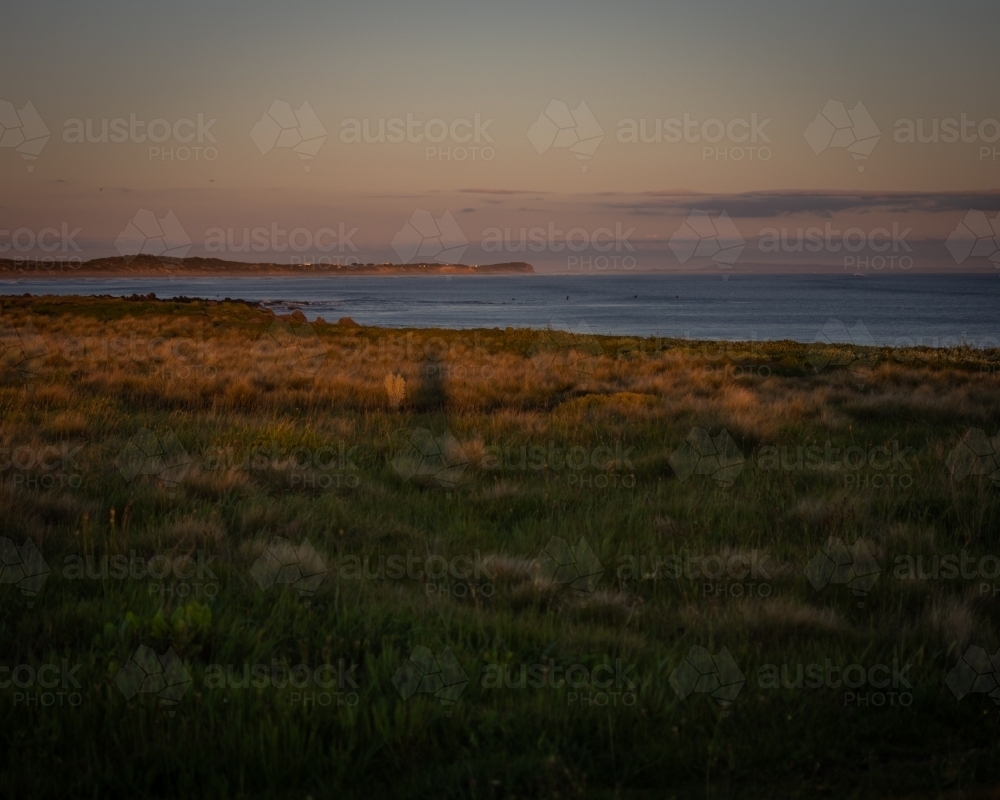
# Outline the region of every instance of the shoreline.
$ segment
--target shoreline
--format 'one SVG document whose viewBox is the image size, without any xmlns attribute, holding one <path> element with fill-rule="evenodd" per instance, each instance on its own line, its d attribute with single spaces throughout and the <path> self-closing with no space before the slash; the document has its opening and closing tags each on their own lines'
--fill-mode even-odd
<svg viewBox="0 0 1000 800">
<path fill-rule="evenodd" d="M 204 304 L 206 309 L 228 305 L 238 305 L 255 309 L 274 319 L 321 330 L 332 328 L 399 335 L 438 333 L 452 336 L 506 333 L 553 335 L 581 344 L 588 340 L 599 341 L 669 342 L 688 347 L 703 345 L 719 346 L 724 345 L 765 349 L 780 346 L 791 346 L 799 348 L 830 348 L 863 353 L 886 352 L 902 353 L 910 352 L 952 353 L 966 351 L 982 355 L 992 353 L 1000 360 L 1000 346 L 978 346 L 964 342 L 952 345 L 904 344 L 856 344 L 849 342 L 812 340 L 808 341 L 791 338 L 714 338 L 710 336 L 690 337 L 653 334 L 647 335 L 613 332 L 581 332 L 560 328 L 523 325 L 457 327 L 371 324 L 357 321 L 347 314 L 335 321 L 326 320 L 321 314 L 311 320 L 303 313 L 314 301 L 282 300 L 258 300 L 228 297 L 221 299 L 185 296 L 161 297 L 153 293 L 145 295 L 76 294 L 52 295 L 26 293 L 18 294 L 0 294 L 0 323 L 3 319 L 5 300 L 14 309 L 23 308 L 25 301 L 31 304 L 42 302 L 65 307 L 61 313 L 71 312 L 73 306 L 106 303 L 144 303 L 164 306 Z M 991 374 L 998 369 L 990 367 Z"/>
</svg>

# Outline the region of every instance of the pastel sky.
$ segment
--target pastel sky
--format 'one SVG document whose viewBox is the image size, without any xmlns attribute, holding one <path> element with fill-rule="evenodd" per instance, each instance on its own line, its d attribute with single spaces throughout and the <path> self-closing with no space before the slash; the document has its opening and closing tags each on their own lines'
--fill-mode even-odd
<svg viewBox="0 0 1000 800">
<path fill-rule="evenodd" d="M 116 253 L 115 241 L 142 209 L 161 221 L 171 212 L 190 241 L 189 254 L 258 261 L 305 259 L 406 260 L 392 241 L 420 209 L 440 228 L 448 253 L 456 226 L 468 243 L 461 260 L 468 263 L 527 260 L 549 270 L 589 269 L 587 257 L 632 256 L 635 269 L 716 268 L 707 250 L 685 256 L 682 228 L 692 209 L 705 210 L 723 245 L 732 243 L 722 212 L 747 244 L 732 268 L 845 267 L 843 249 L 795 250 L 797 229 L 856 228 L 872 238 L 854 257 L 911 256 L 916 269 L 995 269 L 986 245 L 959 259 L 944 243 L 951 231 L 1000 219 L 1000 114 L 995 4 L 983 1 L 804 4 L 797 2 L 536 2 L 281 2 L 71 3 L 42 0 L 5 9 L 5 45 L 0 51 L 0 187 L 0 249 L 15 230 L 80 229 L 68 250 L 84 257 Z M 574 249 L 575 266 L 566 248 L 517 249 L 521 228 L 563 231 L 608 242 L 603 230 L 627 232 L 626 245 Z M 264 250 L 239 251 L 244 229 L 301 230 L 300 243 L 326 229 L 349 234 L 333 248 L 282 249 L 269 232 Z M 20 132 L 36 131 L 27 103 L 51 134 L 40 150 L 19 141 Z M 909 248 L 878 249 L 879 230 L 896 224 Z M 42 256 L 26 232 L 2 257 Z M 789 245 L 767 250 L 767 230 L 788 230 Z M 490 250 L 491 235 L 509 228 L 511 245 Z M 218 228 L 235 241 L 220 253 L 211 246 Z M 386 125 L 385 142 L 352 141 L 358 128 L 374 137 Z M 138 141 L 152 120 L 158 142 Z"/>
</svg>

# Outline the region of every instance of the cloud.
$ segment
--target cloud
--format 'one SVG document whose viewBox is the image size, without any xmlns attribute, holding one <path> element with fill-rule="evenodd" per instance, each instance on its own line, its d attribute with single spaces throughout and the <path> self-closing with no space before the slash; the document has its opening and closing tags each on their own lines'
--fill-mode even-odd
<svg viewBox="0 0 1000 800">
<path fill-rule="evenodd" d="M 853 212 L 864 213 L 874 211 L 898 213 L 920 212 L 933 213 L 966 212 L 970 207 L 988 211 L 1000 211 L 1000 191 L 944 192 L 836 192 L 791 190 L 774 192 L 753 192 L 719 195 L 666 192 L 646 192 L 633 199 L 602 203 L 604 209 L 625 210 L 638 215 L 656 215 L 673 211 L 688 212 L 694 204 L 700 209 L 712 213 L 726 212 L 734 218 L 769 218 L 804 213 L 827 217 L 839 212 Z"/>
<path fill-rule="evenodd" d="M 504 195 L 533 194 L 533 195 L 550 194 L 552 192 L 545 191 L 523 190 L 502 189 L 490 188 L 467 188 L 459 190 L 462 193 Z"/>
</svg>

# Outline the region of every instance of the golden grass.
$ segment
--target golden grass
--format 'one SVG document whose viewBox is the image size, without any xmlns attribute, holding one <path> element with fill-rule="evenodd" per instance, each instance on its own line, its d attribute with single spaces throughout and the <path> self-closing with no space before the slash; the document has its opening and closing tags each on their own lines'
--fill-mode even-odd
<svg viewBox="0 0 1000 800">
<path fill-rule="evenodd" d="M 615 426 L 697 415 L 754 442 L 774 441 L 786 427 L 811 423 L 831 431 L 843 430 L 852 418 L 918 415 L 989 419 L 999 383 L 995 373 L 986 375 L 956 366 L 933 370 L 887 360 L 877 361 L 865 375 L 864 392 L 858 392 L 856 373 L 830 369 L 792 379 L 746 373 L 734 380 L 726 361 L 680 345 L 627 358 L 613 352 L 559 351 L 557 357 L 478 346 L 444 346 L 425 334 L 386 334 L 373 342 L 357 329 L 317 324 L 311 336 L 271 334 L 276 319 L 258 311 L 255 326 L 218 326 L 205 317 L 153 315 L 106 321 L 82 317 L 34 315 L 15 309 L 6 316 L 12 325 L 29 325 L 44 340 L 49 354 L 34 381 L 33 401 L 46 408 L 67 409 L 79 403 L 78 391 L 161 408 L 258 414 L 290 407 L 306 409 L 405 410 L 439 407 L 455 412 L 494 411 L 497 422 L 526 434 L 542 425 L 530 412 L 550 410 L 556 398 L 556 422 L 596 419 Z M 86 435 L 89 425 L 82 415 L 68 413 L 51 424 L 54 436 Z M 48 379 L 66 371 L 78 377 L 76 385 Z"/>
</svg>

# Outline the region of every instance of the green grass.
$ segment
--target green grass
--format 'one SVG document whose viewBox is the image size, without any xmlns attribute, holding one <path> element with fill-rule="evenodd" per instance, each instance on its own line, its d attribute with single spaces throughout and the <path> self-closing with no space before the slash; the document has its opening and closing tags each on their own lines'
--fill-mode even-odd
<svg viewBox="0 0 1000 800">
<path fill-rule="evenodd" d="M 789 343 L 724 344 L 515 330 L 394 331 L 284 320 L 247 304 L 65 298 L 4 298 L 0 304 L 0 534 L 19 548 L 30 538 L 51 570 L 36 595 L 0 583 L 0 666 L 67 664 L 80 687 L 0 687 L 1 792 L 10 797 L 794 797 L 989 797 L 1000 783 L 999 707 L 981 691 L 957 699 L 944 680 L 970 646 L 998 648 L 1000 576 L 905 580 L 895 573 L 901 558 L 999 555 L 1000 491 L 987 474 L 956 474 L 946 459 L 971 428 L 995 437 L 1000 423 L 998 351 L 854 348 Z M 843 687 L 763 688 L 762 666 L 907 664 L 907 688 L 858 688 L 868 701 L 850 700 Z M 211 665 L 343 666 L 351 678 L 306 703 L 289 687 L 213 688 Z M 488 688 L 483 676 L 525 665 L 614 667 L 619 662 L 635 688 Z M 829 537 L 866 544 L 881 571 L 862 601 L 842 583 L 813 588 L 805 569 Z M 392 679 L 416 646 L 451 652 L 469 681 L 453 704 L 421 690 L 404 700 Z M 728 651 L 746 682 L 729 704 L 702 691 L 681 698 L 669 679 L 694 646 Z M 115 680 L 139 646 L 175 653 L 191 681 L 176 704 L 145 690 L 127 699 Z M 262 589 L 250 570 L 277 537 L 316 549 L 307 569 L 326 571 L 313 594 L 279 582 Z M 684 442 L 694 428 L 729 434 L 743 461 L 726 479 L 684 471 Z M 72 564 L 161 557 L 189 567 L 184 558 L 211 560 L 203 577 L 73 577 Z M 542 553 L 553 537 L 588 544 L 601 577 L 577 592 L 552 577 Z M 486 562 L 483 574 L 428 580 L 370 576 L 380 559 L 411 555 L 423 564 Z M 443 481 L 402 460 L 417 428 L 432 432 L 456 467 Z M 760 574 L 712 579 L 672 574 L 675 557 L 709 568 L 739 555 L 763 566 Z M 769 449 L 826 448 L 842 451 L 817 465 L 787 468 L 768 463 Z M 122 454 L 145 428 L 167 452 L 140 475 Z M 382 382 L 389 373 L 406 376 L 406 399 L 394 409 Z M 876 465 L 844 466 L 846 448 L 875 458 Z M 552 455 L 573 450 L 589 462 L 574 470 Z M 354 565 L 367 560 L 369 577 L 357 577 Z"/>
</svg>

